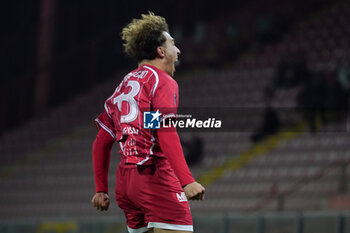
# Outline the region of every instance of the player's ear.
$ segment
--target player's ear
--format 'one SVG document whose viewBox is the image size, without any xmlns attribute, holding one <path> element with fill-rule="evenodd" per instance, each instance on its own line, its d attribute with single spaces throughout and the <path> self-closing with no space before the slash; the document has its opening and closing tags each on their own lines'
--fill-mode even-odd
<svg viewBox="0 0 350 233">
<path fill-rule="evenodd" d="M 157 49 L 157 54 L 160 58 L 164 58 L 165 56 L 165 51 L 164 47 L 160 46 L 158 46 Z"/>
</svg>

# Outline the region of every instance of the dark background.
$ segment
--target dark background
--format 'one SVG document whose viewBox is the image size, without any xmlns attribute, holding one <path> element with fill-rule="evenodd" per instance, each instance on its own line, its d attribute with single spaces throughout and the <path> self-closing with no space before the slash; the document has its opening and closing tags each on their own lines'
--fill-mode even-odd
<svg viewBox="0 0 350 233">
<path fill-rule="evenodd" d="M 311 12 L 330 5 L 332 1 L 323 0 L 303 1 L 270 1 L 265 5 L 265 1 L 253 0 L 224 1 L 220 0 L 206 2 L 197 0 L 189 1 L 182 0 L 154 1 L 122 1 L 110 0 L 102 1 L 32 0 L 30 1 L 6 1 L 3 5 L 3 27 L 1 39 L 2 54 L 0 102 L 1 106 L 0 135 L 5 131 L 19 126 L 30 118 L 47 113 L 52 107 L 62 104 L 81 92 L 86 91 L 94 86 L 111 78 L 113 73 L 120 70 L 134 68 L 136 63 L 126 56 L 123 52 L 120 36 L 121 29 L 134 18 L 139 18 L 141 13 L 153 12 L 166 18 L 171 32 L 177 41 L 178 46 L 182 51 L 180 72 L 185 72 L 197 67 L 230 65 L 247 50 L 259 50 L 261 45 L 278 40 L 296 21 L 301 20 Z M 239 11 L 240 7 L 250 8 L 247 15 Z"/>
</svg>

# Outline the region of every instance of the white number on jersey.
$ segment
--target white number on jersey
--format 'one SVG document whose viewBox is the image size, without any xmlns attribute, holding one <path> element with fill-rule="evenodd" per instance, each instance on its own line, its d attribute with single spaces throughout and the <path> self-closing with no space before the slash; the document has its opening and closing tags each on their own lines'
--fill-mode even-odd
<svg viewBox="0 0 350 233">
<path fill-rule="evenodd" d="M 129 111 L 126 115 L 122 115 L 121 118 L 121 123 L 129 123 L 137 119 L 137 117 L 139 113 L 139 108 L 137 103 L 134 97 L 138 94 L 140 90 L 140 86 L 139 82 L 132 80 L 130 80 L 127 85 L 131 88 L 130 92 L 127 94 L 122 93 L 118 96 L 113 99 L 113 104 L 117 104 L 118 108 L 121 113 L 122 109 L 122 102 L 125 101 L 128 103 L 129 107 Z"/>
</svg>

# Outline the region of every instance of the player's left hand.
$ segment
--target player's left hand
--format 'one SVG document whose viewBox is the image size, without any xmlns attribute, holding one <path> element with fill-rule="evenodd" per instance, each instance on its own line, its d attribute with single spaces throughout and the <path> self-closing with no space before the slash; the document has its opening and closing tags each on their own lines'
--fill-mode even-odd
<svg viewBox="0 0 350 233">
<path fill-rule="evenodd" d="M 91 201 L 92 204 L 94 208 L 101 211 L 108 210 L 108 209 L 110 202 L 109 195 L 107 193 L 101 192 L 99 192 L 95 194 Z"/>
</svg>

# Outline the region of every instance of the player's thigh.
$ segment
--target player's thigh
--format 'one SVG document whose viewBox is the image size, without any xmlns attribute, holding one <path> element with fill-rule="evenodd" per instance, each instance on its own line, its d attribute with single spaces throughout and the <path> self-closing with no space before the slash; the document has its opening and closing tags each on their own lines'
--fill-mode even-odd
<svg viewBox="0 0 350 233">
<path fill-rule="evenodd" d="M 170 230 L 155 228 L 153 228 L 154 233 L 193 233 L 189 231 L 184 231 Z"/>
</svg>

